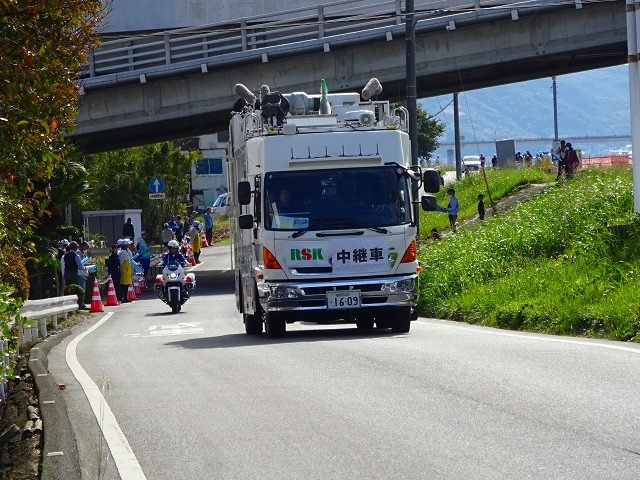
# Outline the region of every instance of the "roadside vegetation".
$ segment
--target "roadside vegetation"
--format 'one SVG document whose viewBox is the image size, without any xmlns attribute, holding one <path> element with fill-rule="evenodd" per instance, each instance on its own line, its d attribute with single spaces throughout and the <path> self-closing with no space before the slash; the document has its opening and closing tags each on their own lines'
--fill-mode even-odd
<svg viewBox="0 0 640 480">
<path fill-rule="evenodd" d="M 441 240 L 423 242 L 418 254 L 423 270 L 420 277 L 421 295 L 419 306 L 423 315 L 457 320 L 501 328 L 560 334 L 596 336 L 617 340 L 640 341 L 640 223 L 633 210 L 632 174 L 630 168 L 586 169 L 566 182 L 554 183 L 527 202 L 483 222 L 460 228 L 456 234 L 443 235 Z M 550 181 L 548 175 L 533 169 L 523 170 L 498 170 L 487 173 L 494 200 L 510 195 L 529 183 Z M 474 186 L 466 179 L 454 185 L 462 208 L 458 219 L 472 216 L 476 211 L 478 193 L 485 193 L 485 205 L 489 204 L 485 189 L 479 185 L 480 175 L 473 175 Z M 443 229 L 448 226 L 447 216 L 437 212 L 423 213 L 422 231 L 424 239 L 431 228 Z M 630 224 L 629 228 L 621 232 L 608 227 L 620 224 Z"/>
</svg>

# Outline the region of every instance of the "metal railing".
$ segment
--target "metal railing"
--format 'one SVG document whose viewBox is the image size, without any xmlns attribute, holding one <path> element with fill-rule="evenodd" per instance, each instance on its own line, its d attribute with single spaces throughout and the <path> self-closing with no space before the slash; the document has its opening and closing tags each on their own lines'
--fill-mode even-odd
<svg viewBox="0 0 640 480">
<path fill-rule="evenodd" d="M 375 3 L 341 0 L 330 3 L 230 21 L 103 42 L 98 49 L 90 53 L 89 63 L 85 67 L 84 89 L 100 88 L 113 80 L 130 78 L 142 83 L 146 82 L 145 74 L 171 71 L 191 66 L 193 71 L 207 72 L 207 64 L 221 66 L 240 62 L 248 57 L 268 61 L 268 56 L 277 50 L 281 53 L 311 46 L 328 51 L 332 42 L 348 41 L 358 37 L 360 41 L 373 34 L 379 39 L 404 35 L 404 0 L 381 0 Z M 508 14 L 510 10 L 542 7 L 550 3 L 540 0 L 532 0 L 514 3 L 501 0 L 448 0 L 444 11 L 445 2 L 439 1 L 415 2 L 415 16 L 417 23 L 437 22 L 438 28 L 444 28 L 457 16 L 472 16 L 477 19 L 484 15 L 499 11 Z M 581 0 L 553 2 L 554 7 L 570 5 Z"/>
<path fill-rule="evenodd" d="M 50 323 L 52 328 L 57 330 L 57 323 L 58 317 L 67 318 L 68 313 L 77 311 L 79 308 L 77 295 L 65 295 L 65 296 L 36 300 L 26 300 L 20 310 L 20 315 L 28 320 L 25 324 L 17 322 L 19 333 L 18 346 L 35 340 L 40 336 L 47 337 L 47 323 Z"/>
</svg>

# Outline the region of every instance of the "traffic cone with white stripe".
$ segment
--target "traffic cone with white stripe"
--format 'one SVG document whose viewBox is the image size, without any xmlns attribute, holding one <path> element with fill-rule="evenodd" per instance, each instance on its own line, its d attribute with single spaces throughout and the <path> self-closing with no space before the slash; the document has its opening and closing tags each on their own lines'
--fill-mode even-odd
<svg viewBox="0 0 640 480">
<path fill-rule="evenodd" d="M 140 295 L 142 294 L 139 283 L 137 274 L 134 274 L 133 277 L 133 283 L 134 291 L 135 295 Z"/>
<path fill-rule="evenodd" d="M 109 279 L 107 297 L 106 306 L 118 306 L 119 304 L 112 278 L 110 276 Z"/>
<path fill-rule="evenodd" d="M 204 248 L 209 246 L 209 244 L 208 244 L 205 236 L 201 236 L 201 248 Z"/>
<path fill-rule="evenodd" d="M 98 285 L 97 279 L 94 280 L 94 284 L 92 296 L 92 300 L 90 308 L 90 313 L 104 312 Z"/>
<path fill-rule="evenodd" d="M 145 274 L 142 274 L 140 277 L 140 286 L 141 290 L 147 289 L 146 278 Z"/>
<path fill-rule="evenodd" d="M 127 296 L 127 300 L 132 301 L 138 300 L 137 299 L 136 295 L 135 297 L 135 292 L 132 283 L 129 283 L 128 287 Z"/>
</svg>

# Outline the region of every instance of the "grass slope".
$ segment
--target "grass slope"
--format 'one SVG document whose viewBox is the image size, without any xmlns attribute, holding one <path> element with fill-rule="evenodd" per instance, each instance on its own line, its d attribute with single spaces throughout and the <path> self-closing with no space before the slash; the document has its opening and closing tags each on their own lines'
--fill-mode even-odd
<svg viewBox="0 0 640 480">
<path fill-rule="evenodd" d="M 582 171 L 574 179 L 554 185 L 525 203 L 502 215 L 490 219 L 475 227 L 463 229 L 436 242 L 426 242 L 417 253 L 423 269 L 420 275 L 421 293 L 419 307 L 423 315 L 464 321 L 502 328 L 562 334 L 600 336 L 618 340 L 640 340 L 640 229 L 637 222 L 627 238 L 621 239 L 611 232 L 607 225 L 631 222 L 634 218 L 631 169 L 595 169 Z M 508 195 L 529 182 L 549 180 L 546 175 L 534 170 L 490 172 L 489 183 L 495 199 Z M 474 213 L 477 193 L 483 193 L 478 185 L 472 186 L 466 180 L 455 185 L 461 205 L 461 218 Z M 447 225 L 446 215 L 435 213 L 423 214 L 422 232 Z"/>
</svg>

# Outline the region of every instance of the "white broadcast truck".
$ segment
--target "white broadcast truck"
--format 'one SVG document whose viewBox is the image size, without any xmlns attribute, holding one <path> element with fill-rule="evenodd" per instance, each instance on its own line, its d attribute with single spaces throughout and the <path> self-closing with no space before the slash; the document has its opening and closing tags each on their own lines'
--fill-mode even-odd
<svg viewBox="0 0 640 480">
<path fill-rule="evenodd" d="M 359 329 L 390 328 L 397 333 L 409 332 L 417 301 L 419 264 L 416 258 L 416 225 L 414 217 L 414 197 L 424 180 L 425 191 L 435 193 L 441 187 L 438 171 L 426 169 L 423 180 L 419 167 L 412 167 L 408 126 L 408 113 L 402 106 L 391 112 L 388 101 L 362 101 L 358 93 L 308 95 L 300 92 L 285 95 L 275 92 L 264 93 L 259 109 L 254 95 L 239 84 L 235 90 L 243 98 L 232 113 L 229 141 L 229 180 L 232 216 L 232 260 L 236 278 L 236 304 L 243 317 L 246 334 L 260 334 L 265 329 L 269 337 L 284 337 L 287 323 L 299 321 L 325 323 L 354 321 Z M 423 210 L 435 210 L 435 197 L 427 195 L 421 201 Z"/>
</svg>

